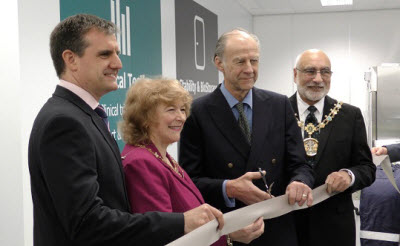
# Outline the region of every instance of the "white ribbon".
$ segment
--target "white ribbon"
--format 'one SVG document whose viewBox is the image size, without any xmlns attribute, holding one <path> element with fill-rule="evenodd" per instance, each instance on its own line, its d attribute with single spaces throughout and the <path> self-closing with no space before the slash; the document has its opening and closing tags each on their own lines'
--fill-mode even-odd
<svg viewBox="0 0 400 246">
<path fill-rule="evenodd" d="M 376 166 L 381 165 L 382 168 L 392 185 L 398 192 L 399 194 L 400 192 L 393 175 L 393 172 L 390 159 L 389 159 L 388 155 L 381 155 L 379 156 L 373 155 L 373 161 Z"/>
<path fill-rule="evenodd" d="M 367 231 L 361 230 L 360 233 L 360 238 L 372 240 L 386 241 L 391 242 L 400 242 L 400 235 L 398 234 L 391 233 L 387 233 L 371 231 Z"/>
<path fill-rule="evenodd" d="M 261 216 L 265 219 L 271 219 L 285 214 L 295 210 L 307 208 L 306 204 L 300 207 L 297 203 L 293 205 L 288 204 L 288 195 L 283 195 L 251 205 L 230 212 L 223 215 L 225 224 L 222 230 L 217 230 L 218 223 L 215 219 L 174 241 L 167 245 L 170 246 L 203 246 L 210 245 L 216 241 L 222 236 L 238 230 L 252 223 Z M 381 165 L 384 171 L 395 189 L 400 193 L 400 192 L 394 180 L 393 174 L 390 161 L 387 155 L 378 156 L 374 155 L 373 158 L 375 165 Z M 324 184 L 312 190 L 313 198 L 313 206 L 323 201 L 336 194 L 337 193 L 329 194 L 325 191 L 328 185 Z"/>
<path fill-rule="evenodd" d="M 225 224 L 222 230 L 216 230 L 218 223 L 215 219 L 174 241 L 167 245 L 170 246 L 203 246 L 210 245 L 216 241 L 222 236 L 238 230 L 252 223 L 260 217 L 267 219 L 275 218 L 295 210 L 307 208 L 306 204 L 300 207 L 297 203 L 293 205 L 288 204 L 288 195 L 283 195 L 251 205 L 230 212 L 223 215 Z M 326 184 L 318 187 L 312 191 L 313 197 L 313 205 L 317 204 L 325 200 L 335 194 L 328 194 L 326 191 Z"/>
</svg>

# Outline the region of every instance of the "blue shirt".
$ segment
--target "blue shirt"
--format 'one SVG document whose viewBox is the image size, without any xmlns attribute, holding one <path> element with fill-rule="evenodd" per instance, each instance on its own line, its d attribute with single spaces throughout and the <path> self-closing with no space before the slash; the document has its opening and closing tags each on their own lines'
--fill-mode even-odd
<svg viewBox="0 0 400 246">
<path fill-rule="evenodd" d="M 237 121 L 239 117 L 239 113 L 235 106 L 239 101 L 228 91 L 224 85 L 224 81 L 221 85 L 220 89 L 222 93 L 227 101 L 236 119 Z M 242 102 L 243 102 L 244 108 L 244 112 L 247 118 L 249 123 L 250 131 L 252 131 L 252 105 L 253 107 L 252 100 L 252 90 L 250 90 Z"/>
<path fill-rule="evenodd" d="M 224 81 L 221 85 L 220 89 L 222 93 L 227 101 L 233 113 L 236 120 L 238 120 L 239 116 L 239 113 L 235 106 L 239 101 L 228 91 L 224 85 Z M 248 120 L 250 131 L 252 131 L 252 90 L 250 90 L 243 100 L 244 110 L 244 112 Z M 226 193 L 226 184 L 228 180 L 225 180 L 223 183 L 222 190 L 225 203 L 226 207 L 235 207 L 235 199 L 233 198 L 229 198 Z"/>
</svg>

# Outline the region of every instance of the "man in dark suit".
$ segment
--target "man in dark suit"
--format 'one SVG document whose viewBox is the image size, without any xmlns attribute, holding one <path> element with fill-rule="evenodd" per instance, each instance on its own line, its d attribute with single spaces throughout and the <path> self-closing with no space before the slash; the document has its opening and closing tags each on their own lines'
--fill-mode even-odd
<svg viewBox="0 0 400 246">
<path fill-rule="evenodd" d="M 113 23 L 94 16 L 82 14 L 67 18 L 56 26 L 52 33 L 50 42 L 52 59 L 60 82 L 52 96 L 41 109 L 34 123 L 29 144 L 29 164 L 34 212 L 34 245 L 46 246 L 99 245 L 163 245 L 194 229 L 215 217 L 222 222 L 222 213 L 207 204 L 184 213 L 163 213 L 131 214 L 129 202 L 126 192 L 123 172 L 119 150 L 109 131 L 105 112 L 98 108 L 100 98 L 105 94 L 117 89 L 116 77 L 122 65 L 118 55 L 119 49 L 115 35 L 116 29 Z"/>
<path fill-rule="evenodd" d="M 360 109 L 351 105 L 340 103 L 326 95 L 329 91 L 332 72 L 330 60 L 326 54 L 319 50 L 307 50 L 298 56 L 294 70 L 294 79 L 297 86 L 297 93 L 290 98 L 291 105 L 297 116 L 304 135 L 304 141 L 307 152 L 307 161 L 314 167 L 315 179 L 314 187 L 327 183 L 327 191 L 340 193 L 308 209 L 295 211 L 295 215 L 299 241 L 300 246 L 355 246 L 355 222 L 353 210 L 352 192 L 356 191 L 372 184 L 375 178 L 375 166 L 372 161 L 370 152 L 367 143 L 365 126 Z M 311 143 L 315 144 L 313 149 Z"/>
<path fill-rule="evenodd" d="M 305 162 L 300 133 L 294 115 L 287 97 L 268 91 L 254 88 L 258 73 L 259 49 L 259 42 L 256 36 L 243 29 L 236 29 L 222 35 L 217 42 L 214 60 L 217 69 L 224 74 L 224 82 L 215 91 L 193 102 L 191 115 L 187 120 L 181 135 L 180 150 L 180 163 L 193 179 L 207 202 L 225 212 L 271 198 L 260 178 L 259 168 L 266 171 L 266 181 L 272 191 L 272 195 L 277 196 L 288 193 L 290 205 L 297 202 L 301 205 L 307 201 L 308 206 L 312 204 L 312 195 L 309 186 L 313 185 L 312 169 Z M 294 224 L 291 213 L 277 218 L 265 221 L 265 232 L 260 238 L 253 241 L 250 245 L 267 245 L 272 246 L 279 245 L 296 246 L 296 236 Z"/>
<path fill-rule="evenodd" d="M 389 145 L 380 147 L 375 147 L 371 149 L 371 152 L 379 156 L 380 155 L 389 155 L 390 160 L 393 162 L 395 162 L 400 161 L 400 144 L 393 144 Z"/>
</svg>

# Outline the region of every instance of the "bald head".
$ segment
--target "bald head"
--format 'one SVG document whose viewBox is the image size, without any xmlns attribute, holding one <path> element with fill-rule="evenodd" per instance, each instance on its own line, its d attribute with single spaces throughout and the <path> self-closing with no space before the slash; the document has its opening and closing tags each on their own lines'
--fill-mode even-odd
<svg viewBox="0 0 400 246">
<path fill-rule="evenodd" d="M 299 68 L 304 66 L 308 61 L 309 60 L 314 58 L 315 59 L 324 59 L 327 65 L 328 63 L 330 69 L 331 65 L 329 57 L 321 50 L 317 49 L 310 49 L 308 50 L 307 50 L 298 55 L 295 62 L 295 68 Z"/>
<path fill-rule="evenodd" d="M 256 43 L 259 50 L 260 48 L 260 43 L 258 37 L 254 34 L 242 28 L 236 28 L 232 30 L 224 33 L 220 37 L 217 42 L 214 57 L 214 62 L 216 57 L 218 57 L 222 59 L 224 55 L 226 45 L 229 39 L 235 36 L 240 36 L 244 38 L 252 38 Z"/>
<path fill-rule="evenodd" d="M 302 100 L 308 104 L 313 105 L 322 99 L 329 92 L 331 79 L 331 63 L 327 55 L 323 51 L 316 49 L 311 49 L 303 52 L 296 58 L 296 62 L 295 66 L 293 70 L 294 74 L 294 80 L 297 86 L 297 90 Z"/>
</svg>

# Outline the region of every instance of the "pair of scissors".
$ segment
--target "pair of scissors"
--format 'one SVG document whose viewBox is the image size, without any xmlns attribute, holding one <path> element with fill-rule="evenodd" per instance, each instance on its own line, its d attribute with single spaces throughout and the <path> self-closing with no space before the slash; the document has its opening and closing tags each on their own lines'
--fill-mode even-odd
<svg viewBox="0 0 400 246">
<path fill-rule="evenodd" d="M 272 187 L 274 183 L 273 181 L 268 187 L 268 185 L 266 181 L 265 175 L 266 175 L 262 170 L 261 168 L 258 168 L 260 173 L 262 177 L 262 179 L 264 183 L 266 188 L 266 192 L 270 195 L 272 196 L 271 191 L 272 191 Z"/>
</svg>

